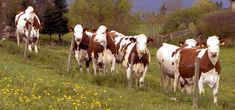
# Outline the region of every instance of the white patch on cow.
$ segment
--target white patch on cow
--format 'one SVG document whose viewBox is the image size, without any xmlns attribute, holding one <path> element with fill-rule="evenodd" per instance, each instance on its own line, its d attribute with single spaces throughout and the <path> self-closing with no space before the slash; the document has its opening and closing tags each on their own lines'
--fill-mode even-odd
<svg viewBox="0 0 235 110">
<path fill-rule="evenodd" d="M 127 68 L 128 64 L 128 59 L 130 55 L 131 50 L 132 50 L 135 45 L 135 43 L 131 43 L 127 48 L 126 53 L 124 57 L 124 61 L 122 62 L 123 66 Z"/>
<path fill-rule="evenodd" d="M 143 63 L 136 63 L 138 64 L 134 64 L 133 67 L 133 71 L 138 74 L 136 75 L 138 76 L 142 75 L 140 74 L 144 72 L 145 68 Z"/>
<path fill-rule="evenodd" d="M 212 36 L 207 39 L 208 52 L 209 58 L 213 65 L 215 65 L 217 62 L 219 57 L 219 53 L 220 51 L 219 46 L 220 42 L 218 37 L 216 36 Z M 215 57 L 212 56 L 215 55 Z"/>
<path fill-rule="evenodd" d="M 197 57 L 201 59 L 207 50 L 208 49 L 200 49 L 196 51 L 200 51 Z"/>
<path fill-rule="evenodd" d="M 90 39 L 93 35 L 93 33 L 88 31 L 85 31 L 85 32 L 88 36 Z"/>
<path fill-rule="evenodd" d="M 186 44 L 188 45 L 184 48 L 191 48 L 196 47 L 197 41 L 193 39 L 186 39 L 185 41 L 185 45 Z"/>
<path fill-rule="evenodd" d="M 79 45 L 83 37 L 83 27 L 79 24 L 75 26 L 74 29 L 74 34 L 75 40 L 77 44 L 78 45 Z"/>
<path fill-rule="evenodd" d="M 107 37 L 106 39 L 107 34 L 106 31 L 107 29 L 108 28 L 103 25 L 99 26 L 99 27 L 96 32 L 96 35 L 94 40 L 96 41 L 94 42 L 97 42 L 105 48 L 106 48 L 107 44 Z"/>
</svg>

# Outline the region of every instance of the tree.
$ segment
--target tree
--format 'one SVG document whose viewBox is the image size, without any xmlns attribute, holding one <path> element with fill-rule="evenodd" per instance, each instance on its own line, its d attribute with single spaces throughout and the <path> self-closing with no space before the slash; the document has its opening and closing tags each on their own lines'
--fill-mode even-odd
<svg viewBox="0 0 235 110">
<path fill-rule="evenodd" d="M 102 24 L 107 26 L 108 27 L 124 33 L 129 32 L 137 25 L 138 25 L 139 15 L 134 13 L 131 13 L 131 3 L 127 0 L 76 0 L 71 6 L 68 15 L 69 20 L 69 24 L 70 26 L 74 26 L 77 24 L 81 24 L 85 27 L 87 27 L 91 29 L 96 28 L 100 25 Z"/>
<path fill-rule="evenodd" d="M 68 21 L 66 17 L 64 16 L 67 11 L 67 5 L 65 0 L 53 0 L 52 2 L 48 2 L 45 13 L 43 17 L 44 17 L 43 22 L 43 28 L 42 32 L 50 35 L 50 40 L 52 34 L 58 34 L 59 40 L 61 43 L 62 41 L 61 35 L 62 35 L 68 32 Z"/>
</svg>

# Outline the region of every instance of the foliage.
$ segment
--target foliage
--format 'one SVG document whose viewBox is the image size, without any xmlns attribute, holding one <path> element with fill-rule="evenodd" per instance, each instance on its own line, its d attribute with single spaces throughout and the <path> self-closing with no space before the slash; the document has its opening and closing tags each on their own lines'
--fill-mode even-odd
<svg viewBox="0 0 235 110">
<path fill-rule="evenodd" d="M 179 30 L 183 29 L 187 29 L 190 23 L 192 23 L 196 24 L 206 13 L 211 12 L 217 9 L 217 8 L 216 4 L 211 2 L 208 0 L 197 0 L 193 6 L 193 7 L 181 10 L 177 12 L 171 13 L 167 15 L 165 22 L 163 26 L 163 31 L 160 33 L 164 33 L 163 34 Z"/>
<path fill-rule="evenodd" d="M 235 12 L 231 11 L 218 11 L 211 13 L 207 14 L 197 26 L 198 30 L 198 33 L 202 34 L 202 36 L 207 37 L 207 36 L 216 35 L 222 38 L 234 38 L 235 34 Z"/>
<path fill-rule="evenodd" d="M 70 26 L 74 26 L 77 24 L 82 24 L 83 26 L 91 29 L 96 28 L 102 24 L 107 26 L 112 29 L 126 33 L 138 26 L 139 16 L 138 14 L 133 14 L 130 12 L 132 7 L 129 1 L 129 0 L 80 0 L 76 0 L 71 6 L 68 14 L 69 22 Z"/>
<path fill-rule="evenodd" d="M 66 1 L 64 0 L 53 0 L 53 2 L 48 3 L 44 16 L 44 20 L 43 18 L 44 23 L 42 32 L 50 35 L 53 34 L 64 34 L 68 32 L 68 27 L 67 29 L 68 22 L 67 18 L 63 15 L 67 12 L 67 10 L 66 6 L 67 8 Z"/>
</svg>

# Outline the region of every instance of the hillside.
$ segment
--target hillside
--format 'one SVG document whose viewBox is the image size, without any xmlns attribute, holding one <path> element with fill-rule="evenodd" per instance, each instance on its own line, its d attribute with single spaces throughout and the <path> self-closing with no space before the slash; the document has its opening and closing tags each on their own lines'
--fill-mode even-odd
<svg viewBox="0 0 235 110">
<path fill-rule="evenodd" d="M 119 67 L 120 73 L 112 75 L 108 73 L 104 76 L 96 76 L 84 73 L 79 73 L 79 70 L 75 63 L 75 59 L 73 57 L 73 68 L 72 73 L 68 74 L 65 71 L 69 47 L 68 45 L 64 46 L 58 46 L 52 47 L 43 43 L 39 46 L 40 52 L 39 54 L 31 53 L 29 62 L 24 65 L 23 58 L 23 44 L 18 47 L 15 42 L 10 41 L 0 42 L 0 67 L 0 110 L 9 109 L 32 109 L 36 110 L 49 109 L 85 109 L 89 110 L 93 109 L 98 110 L 143 110 L 170 109 L 174 109 L 185 110 L 192 109 L 191 102 L 192 96 L 185 93 L 187 92 L 182 93 L 179 91 L 176 93 L 170 92 L 166 94 L 163 93 L 161 83 L 160 85 L 159 69 L 157 65 L 155 57 L 156 49 L 154 46 L 150 47 L 151 53 L 151 62 L 145 80 L 145 88 L 134 88 L 130 90 L 127 89 L 127 84 L 125 72 L 122 66 Z M 222 64 L 222 71 L 218 96 L 218 101 L 219 105 L 217 106 L 212 103 L 213 101 L 211 89 L 207 86 L 205 86 L 206 90 L 206 95 L 199 98 L 199 108 L 207 110 L 210 109 L 216 110 L 225 109 L 235 109 L 235 90 L 234 86 L 235 74 L 234 75 L 235 67 L 235 47 L 221 47 L 220 60 Z M 176 102 L 169 99 L 173 97 L 177 97 Z M 69 42 L 70 37 L 64 39 Z M 46 40 L 45 36 L 40 39 Z"/>
</svg>

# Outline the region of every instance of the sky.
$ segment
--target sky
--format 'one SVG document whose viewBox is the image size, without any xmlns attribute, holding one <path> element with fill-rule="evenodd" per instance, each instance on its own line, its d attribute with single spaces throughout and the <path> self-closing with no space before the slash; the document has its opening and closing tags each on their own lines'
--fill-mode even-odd
<svg viewBox="0 0 235 110">
<path fill-rule="evenodd" d="M 160 8 L 162 4 L 166 1 L 168 0 L 131 0 L 133 5 L 132 11 L 135 11 L 133 12 L 138 11 L 159 11 Z M 183 7 L 191 7 L 193 4 L 195 0 L 182 0 L 183 2 Z M 223 3 L 223 7 L 226 8 L 230 7 L 230 0 L 211 0 L 215 2 L 217 1 L 218 2 L 222 1 Z M 76 0 L 68 0 L 66 1 L 70 4 L 74 1 Z"/>
</svg>

